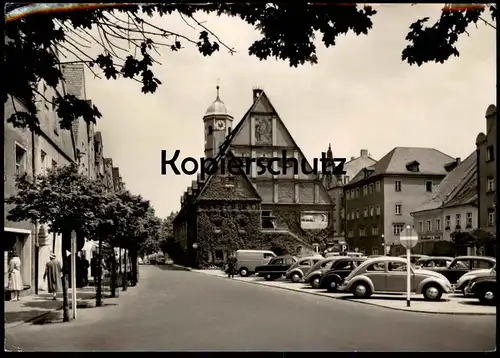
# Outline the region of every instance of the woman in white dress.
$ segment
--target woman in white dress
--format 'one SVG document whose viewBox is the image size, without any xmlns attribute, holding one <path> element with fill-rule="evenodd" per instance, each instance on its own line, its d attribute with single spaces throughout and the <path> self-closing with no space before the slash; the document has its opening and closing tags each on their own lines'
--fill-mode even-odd
<svg viewBox="0 0 500 358">
<path fill-rule="evenodd" d="M 12 300 L 16 301 L 20 301 L 20 293 L 23 289 L 23 283 L 21 275 L 21 261 L 17 253 L 13 252 L 12 257 L 9 263 L 9 277 L 8 290 L 12 291 L 14 296 Z"/>
</svg>

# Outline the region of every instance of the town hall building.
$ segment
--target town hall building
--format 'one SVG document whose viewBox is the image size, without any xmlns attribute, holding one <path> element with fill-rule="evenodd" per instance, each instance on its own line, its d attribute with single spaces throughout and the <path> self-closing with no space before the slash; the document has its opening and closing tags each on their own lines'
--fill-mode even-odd
<svg viewBox="0 0 500 358">
<path fill-rule="evenodd" d="M 312 252 L 315 247 L 323 249 L 333 237 L 333 215 L 334 205 L 318 174 L 310 164 L 288 130 L 263 89 L 253 89 L 252 104 L 241 120 L 235 126 L 233 117 L 219 97 L 219 89 L 217 85 L 217 97 L 207 110 L 203 119 L 205 135 L 205 158 L 215 158 L 210 165 L 216 165 L 217 170 L 209 170 L 210 175 L 199 175 L 181 198 L 181 209 L 174 221 L 174 234 L 176 243 L 182 248 L 185 264 L 207 264 L 224 260 L 229 251 L 239 249 L 271 249 L 278 253 L 303 254 Z M 242 170 L 236 173 L 227 170 L 228 162 L 237 160 L 231 158 L 239 158 Z M 318 170 L 322 167 L 319 161 Z"/>
</svg>

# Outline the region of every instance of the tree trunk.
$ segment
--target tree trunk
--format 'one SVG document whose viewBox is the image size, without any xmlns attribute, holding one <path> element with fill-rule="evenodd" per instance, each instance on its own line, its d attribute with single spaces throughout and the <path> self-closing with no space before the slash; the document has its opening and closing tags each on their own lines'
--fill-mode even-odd
<svg viewBox="0 0 500 358">
<path fill-rule="evenodd" d="M 102 261 L 103 257 L 102 252 L 102 241 L 100 238 L 98 241 L 98 257 L 97 272 L 98 276 L 97 280 L 96 299 L 96 306 L 98 307 L 102 306 Z"/>
<path fill-rule="evenodd" d="M 69 322 L 70 320 L 69 310 L 68 289 L 68 280 L 67 282 L 68 269 L 69 265 L 68 264 L 68 260 L 64 247 L 64 245 L 61 245 L 62 260 L 63 268 L 63 275 L 61 281 L 62 281 L 63 299 L 63 322 Z M 67 237 L 63 237 L 63 239 L 67 239 Z"/>
<path fill-rule="evenodd" d="M 132 274 L 131 286 L 136 286 L 136 285 L 138 282 L 138 263 L 137 265 L 138 258 L 137 260 L 138 255 L 136 250 L 135 249 L 131 251 L 131 256 L 130 254 Z"/>
<path fill-rule="evenodd" d="M 126 248 L 125 250 L 124 248 L 124 265 L 122 283 L 122 290 L 125 291 L 127 290 L 127 255 L 128 257 Z"/>
<path fill-rule="evenodd" d="M 111 293 L 111 297 L 116 297 L 117 277 L 117 268 L 114 248 L 113 248 L 111 260 L 111 289 L 110 287 Z"/>
</svg>

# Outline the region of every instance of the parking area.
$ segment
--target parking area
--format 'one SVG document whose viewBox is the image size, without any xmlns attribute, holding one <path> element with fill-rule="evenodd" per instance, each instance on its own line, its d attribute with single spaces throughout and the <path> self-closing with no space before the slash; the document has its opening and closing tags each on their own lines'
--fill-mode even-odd
<svg viewBox="0 0 500 358">
<path fill-rule="evenodd" d="M 318 289 L 314 289 L 303 283 L 294 283 L 281 279 L 274 281 L 267 281 L 260 277 L 254 276 L 242 278 L 244 277 L 235 276 L 234 280 L 247 283 L 268 286 L 273 288 L 290 290 L 306 294 L 322 296 L 337 299 L 347 300 L 363 304 L 368 304 L 395 310 L 400 310 L 413 312 L 443 314 L 470 315 L 496 315 L 496 306 L 487 306 L 479 304 L 478 300 L 474 298 L 466 298 L 458 294 L 445 294 L 440 301 L 436 302 L 425 301 L 422 295 L 418 295 L 412 294 L 410 307 L 407 307 L 406 296 L 401 294 L 374 294 L 370 298 L 360 299 L 355 298 L 352 294 L 340 293 L 330 293 L 325 290 Z M 203 274 L 220 277 L 224 279 L 228 279 L 226 274 L 220 270 L 191 270 L 191 271 Z"/>
</svg>

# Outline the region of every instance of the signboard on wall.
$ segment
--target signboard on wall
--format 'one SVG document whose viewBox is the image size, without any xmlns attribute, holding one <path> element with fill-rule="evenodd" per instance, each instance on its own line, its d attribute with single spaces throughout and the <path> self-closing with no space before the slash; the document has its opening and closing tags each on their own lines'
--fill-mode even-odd
<svg viewBox="0 0 500 358">
<path fill-rule="evenodd" d="M 301 229 L 324 229 L 328 227 L 328 212 L 302 212 L 301 215 Z"/>
</svg>

